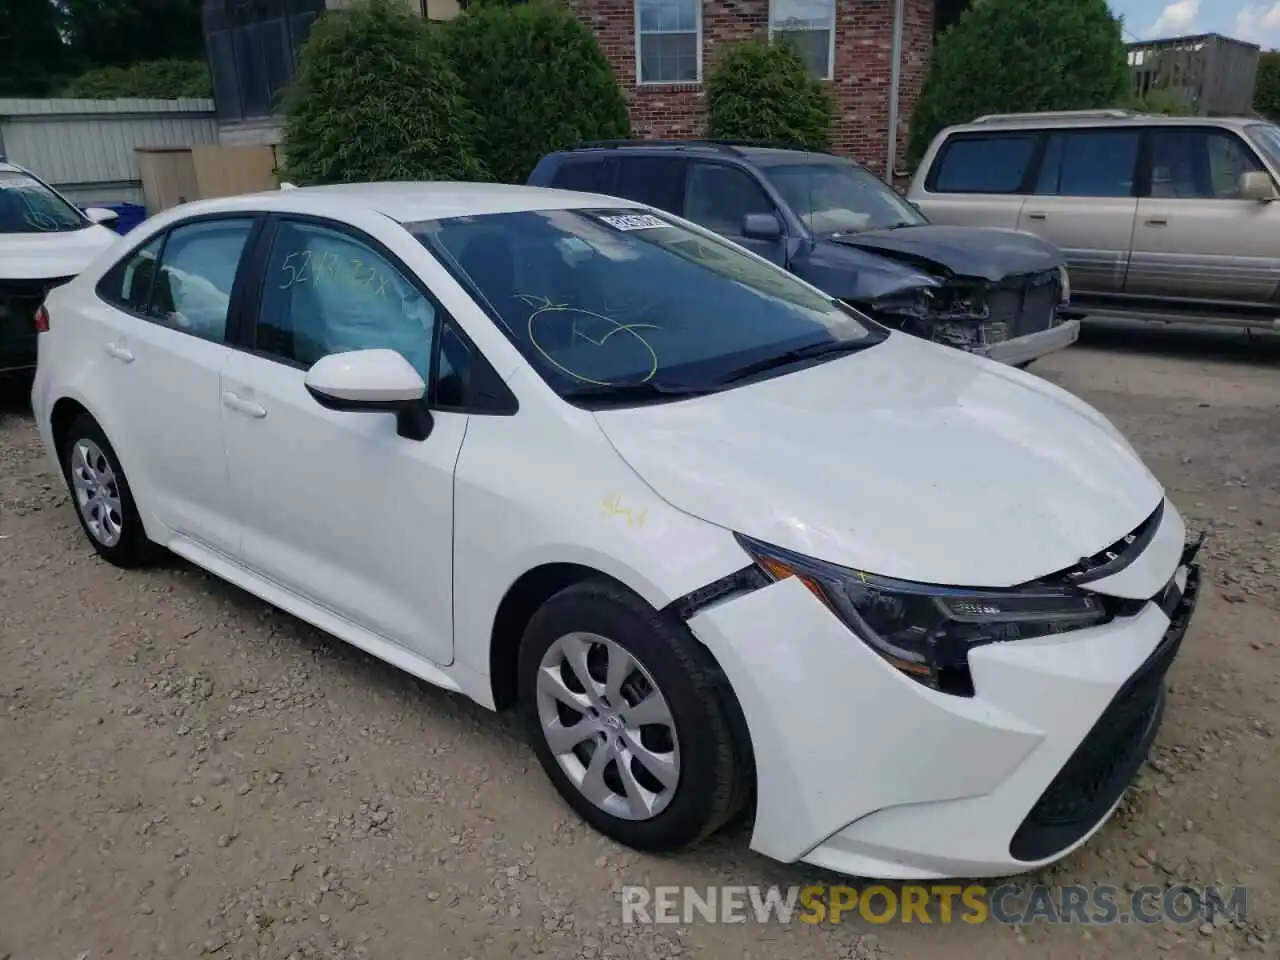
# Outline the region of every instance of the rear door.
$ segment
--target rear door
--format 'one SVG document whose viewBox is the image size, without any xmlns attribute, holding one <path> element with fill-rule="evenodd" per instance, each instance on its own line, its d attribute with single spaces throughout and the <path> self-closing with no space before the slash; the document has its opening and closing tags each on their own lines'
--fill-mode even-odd
<svg viewBox="0 0 1280 960">
<path fill-rule="evenodd" d="M 1212 127 L 1176 126 L 1148 130 L 1149 186 L 1139 200 L 1132 255 L 1125 291 L 1137 295 L 1263 303 L 1272 299 L 1280 282 L 1280 246 L 1261 239 L 1280 236 L 1280 206 L 1239 198 L 1240 180 L 1243 173 L 1266 170 L 1251 146 L 1230 130 Z"/>
<path fill-rule="evenodd" d="M 946 225 L 997 227 L 1011 229 L 1017 225 L 1031 177 L 1041 136 L 1035 131 L 1017 130 L 1001 132 L 964 133 L 953 135 L 941 146 L 924 182 L 924 188 L 912 195 L 912 199 L 931 222 Z"/>
<path fill-rule="evenodd" d="M 1017 226 L 1052 242 L 1065 252 L 1073 289 L 1085 293 L 1118 293 L 1124 290 L 1137 211 L 1137 187 L 1141 139 L 1140 127 L 1104 129 L 1062 129 L 1049 131 L 1031 196 L 1026 199 Z"/>
</svg>

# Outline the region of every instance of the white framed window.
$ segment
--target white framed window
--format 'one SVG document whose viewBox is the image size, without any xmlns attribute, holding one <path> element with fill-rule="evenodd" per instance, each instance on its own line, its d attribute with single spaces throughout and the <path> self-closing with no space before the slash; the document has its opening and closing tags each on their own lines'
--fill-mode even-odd
<svg viewBox="0 0 1280 960">
<path fill-rule="evenodd" d="M 835 0 L 770 0 L 770 17 L 769 26 L 771 39 L 785 39 L 790 41 L 812 73 L 821 79 L 831 79 L 834 59 L 835 17 Z"/>
<path fill-rule="evenodd" d="M 695 83 L 701 79 L 702 44 L 701 0 L 636 0 L 636 42 L 637 82 L 643 84 Z"/>
</svg>

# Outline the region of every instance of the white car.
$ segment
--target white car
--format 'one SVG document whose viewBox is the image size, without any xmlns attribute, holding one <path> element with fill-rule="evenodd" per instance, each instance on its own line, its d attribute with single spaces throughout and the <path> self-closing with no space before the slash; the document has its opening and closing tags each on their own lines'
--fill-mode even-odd
<svg viewBox="0 0 1280 960">
<path fill-rule="evenodd" d="M 35 366 L 36 352 L 35 312 L 51 288 L 68 280 L 117 239 L 117 234 L 103 225 L 116 219 L 117 213 L 101 207 L 81 211 L 32 173 L 13 164 L 0 162 L 0 377 L 29 372 Z"/>
<path fill-rule="evenodd" d="M 131 567 L 163 547 L 410 673 L 495 709 L 518 703 L 545 771 L 569 805 L 603 833 L 640 850 L 675 850 L 706 836 L 743 810 L 755 813 L 751 847 L 771 857 L 883 878 L 1004 875 L 1055 861 L 1105 822 L 1148 751 L 1161 715 L 1164 677 L 1194 609 L 1198 575 L 1181 516 L 1131 447 L 1103 416 L 1064 391 L 1018 370 L 883 328 L 770 263 L 680 218 L 615 198 L 526 187 L 439 183 L 331 186 L 187 204 L 149 220 L 46 301 L 33 403 L 42 437 L 67 482 L 90 543 L 107 561 Z"/>
</svg>

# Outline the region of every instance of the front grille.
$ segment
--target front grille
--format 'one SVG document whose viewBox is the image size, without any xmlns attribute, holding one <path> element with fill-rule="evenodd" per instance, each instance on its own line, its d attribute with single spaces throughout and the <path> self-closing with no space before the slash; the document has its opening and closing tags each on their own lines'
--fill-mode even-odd
<svg viewBox="0 0 1280 960">
<path fill-rule="evenodd" d="M 1088 833 L 1114 806 L 1145 760 L 1155 737 L 1163 711 L 1165 695 L 1165 676 L 1176 655 L 1187 630 L 1198 596 L 1200 579 L 1198 567 L 1189 564 L 1186 587 L 1159 646 L 1119 692 L 1031 810 L 1011 840 L 1010 853 L 1016 859 L 1027 862 L 1041 860 L 1071 846 Z"/>
<path fill-rule="evenodd" d="M 1060 295 L 1060 279 L 1057 271 L 1046 271 L 1007 279 L 992 287 L 987 298 L 989 317 L 984 325 L 1000 331 L 1005 335 L 996 339 L 1010 339 L 1041 331 L 1053 326 Z"/>
</svg>

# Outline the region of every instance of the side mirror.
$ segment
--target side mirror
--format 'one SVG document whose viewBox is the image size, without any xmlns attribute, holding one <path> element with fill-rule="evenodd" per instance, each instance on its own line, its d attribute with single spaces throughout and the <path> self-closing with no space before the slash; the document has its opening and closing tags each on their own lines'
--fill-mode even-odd
<svg viewBox="0 0 1280 960">
<path fill-rule="evenodd" d="M 423 401 L 427 385 L 415 368 L 398 352 L 388 349 L 367 349 L 334 354 L 323 357 L 308 370 L 304 381 L 308 391 L 321 406 L 338 411 L 394 413 L 397 417 L 397 433 L 407 439 L 425 441 L 432 427 L 432 418 Z"/>
<path fill-rule="evenodd" d="M 118 220 L 118 212 L 109 209 L 98 207 L 90 207 L 83 210 L 86 217 L 96 224 L 105 225 L 113 223 Z"/>
<path fill-rule="evenodd" d="M 783 235 L 782 225 L 775 213 L 750 213 L 745 216 L 742 228 L 742 235 L 749 239 L 771 241 L 780 239 Z"/>
<path fill-rule="evenodd" d="M 1277 195 L 1275 185 L 1270 174 L 1264 171 L 1250 171 L 1241 174 L 1239 191 L 1242 199 L 1263 202 L 1269 202 L 1277 199 Z"/>
</svg>

